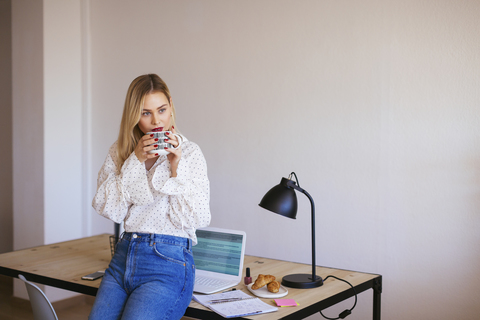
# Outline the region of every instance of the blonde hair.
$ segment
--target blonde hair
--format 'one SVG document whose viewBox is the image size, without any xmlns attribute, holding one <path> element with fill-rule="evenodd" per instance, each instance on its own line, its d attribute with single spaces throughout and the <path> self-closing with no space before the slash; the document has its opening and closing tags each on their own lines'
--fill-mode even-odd
<svg viewBox="0 0 480 320">
<path fill-rule="evenodd" d="M 117 143 L 117 155 L 119 160 L 118 171 L 120 171 L 125 161 L 135 149 L 139 140 L 144 134 L 140 129 L 138 125 L 142 112 L 146 95 L 159 92 L 165 95 L 171 105 L 172 109 L 171 126 L 176 126 L 175 121 L 175 108 L 171 100 L 171 94 L 165 82 L 156 74 L 148 74 L 146 75 L 141 75 L 133 80 L 128 89 L 125 101 L 121 123 Z"/>
</svg>

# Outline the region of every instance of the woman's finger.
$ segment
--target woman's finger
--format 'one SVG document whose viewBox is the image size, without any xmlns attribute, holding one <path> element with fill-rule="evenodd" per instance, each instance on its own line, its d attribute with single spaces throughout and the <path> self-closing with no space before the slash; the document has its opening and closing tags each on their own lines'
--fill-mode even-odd
<svg viewBox="0 0 480 320">
<path fill-rule="evenodd" d="M 159 154 L 157 153 L 147 153 L 146 156 L 147 159 L 149 159 L 157 157 Z"/>
<path fill-rule="evenodd" d="M 164 142 L 171 144 L 175 149 L 179 144 L 178 140 L 174 139 L 176 140 L 172 139 L 165 139 Z"/>
<path fill-rule="evenodd" d="M 178 149 L 173 148 L 169 148 L 165 147 L 164 149 L 169 153 L 174 153 L 172 154 L 178 155 Z"/>
<path fill-rule="evenodd" d="M 143 149 L 147 154 L 149 150 L 150 151 L 156 149 L 158 146 L 158 144 L 152 144 L 154 145 L 150 145 L 143 148 Z"/>
<path fill-rule="evenodd" d="M 181 147 L 177 148 L 169 148 L 165 147 L 165 150 L 170 153 L 178 157 L 181 157 L 182 151 Z"/>
<path fill-rule="evenodd" d="M 167 134 L 168 139 L 165 139 L 164 141 L 171 144 L 175 147 L 176 147 L 180 144 L 179 143 L 177 136 L 173 134 Z"/>
<path fill-rule="evenodd" d="M 153 138 L 153 134 L 151 135 L 146 135 L 142 137 L 144 147 L 155 143 L 158 142 L 159 139 L 157 138 Z"/>
</svg>

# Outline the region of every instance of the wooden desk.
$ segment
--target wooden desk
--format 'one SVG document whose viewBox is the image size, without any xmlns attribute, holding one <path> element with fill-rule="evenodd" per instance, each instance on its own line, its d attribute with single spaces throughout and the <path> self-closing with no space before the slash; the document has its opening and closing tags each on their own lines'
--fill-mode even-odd
<svg viewBox="0 0 480 320">
<path fill-rule="evenodd" d="M 89 281 L 81 280 L 82 276 L 95 271 L 106 269 L 111 258 L 111 254 L 108 234 L 96 236 L 0 254 L 0 274 L 17 277 L 20 272 L 30 281 L 89 295 L 95 296 L 99 287 L 101 280 Z M 295 307 L 280 308 L 277 312 L 240 318 L 261 320 L 272 319 L 301 319 L 307 317 L 346 299 L 353 296 L 353 291 L 346 283 L 331 278 L 326 281 L 322 287 L 311 289 L 300 289 L 288 288 L 289 292 L 287 298 L 295 299 L 301 306 Z M 317 267 L 317 274 L 323 278 L 330 274 L 349 281 L 359 293 L 373 288 L 373 320 L 380 320 L 382 279 L 381 275 L 371 274 L 331 268 Z M 279 280 L 286 274 L 311 272 L 311 265 L 301 264 L 246 255 L 244 265 L 251 268 L 253 280 L 259 273 L 275 275 Z M 185 315 L 193 318 L 214 320 L 224 318 L 192 300 Z M 241 283 L 234 288 L 250 294 L 245 285 Z M 273 299 L 261 299 L 267 303 L 273 305 Z M 336 314 L 329 317 L 337 317 Z"/>
</svg>

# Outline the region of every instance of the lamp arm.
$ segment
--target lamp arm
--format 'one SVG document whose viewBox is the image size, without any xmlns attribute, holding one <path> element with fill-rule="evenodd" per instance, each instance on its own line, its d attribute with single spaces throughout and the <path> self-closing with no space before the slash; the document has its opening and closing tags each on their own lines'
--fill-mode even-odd
<svg viewBox="0 0 480 320">
<path fill-rule="evenodd" d="M 315 207 L 313 198 L 310 195 L 307 191 L 303 190 L 302 193 L 303 193 L 307 196 L 310 201 L 311 205 L 311 227 L 312 247 L 312 280 L 313 282 L 316 278 L 316 259 L 315 255 L 316 251 L 315 246 Z"/>
<path fill-rule="evenodd" d="M 292 188 L 301 192 L 307 196 L 311 204 L 311 227 L 312 249 L 312 280 L 314 281 L 316 278 L 316 260 L 315 255 L 316 251 L 315 246 L 315 207 L 313 198 L 310 195 L 307 191 L 296 185 L 294 181 L 290 180 L 288 180 L 287 185 Z"/>
</svg>

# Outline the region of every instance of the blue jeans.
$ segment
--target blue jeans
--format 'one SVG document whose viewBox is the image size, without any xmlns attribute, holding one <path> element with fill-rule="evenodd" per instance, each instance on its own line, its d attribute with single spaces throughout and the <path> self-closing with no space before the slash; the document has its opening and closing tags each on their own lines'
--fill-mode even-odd
<svg viewBox="0 0 480 320">
<path fill-rule="evenodd" d="M 191 239 L 157 234 L 125 233 L 117 244 L 115 253 L 104 275 L 89 317 L 90 320 L 98 320 L 121 319 L 125 320 L 136 319 L 180 319 L 184 314 L 191 300 L 195 275 L 195 268 L 191 248 Z"/>
</svg>

